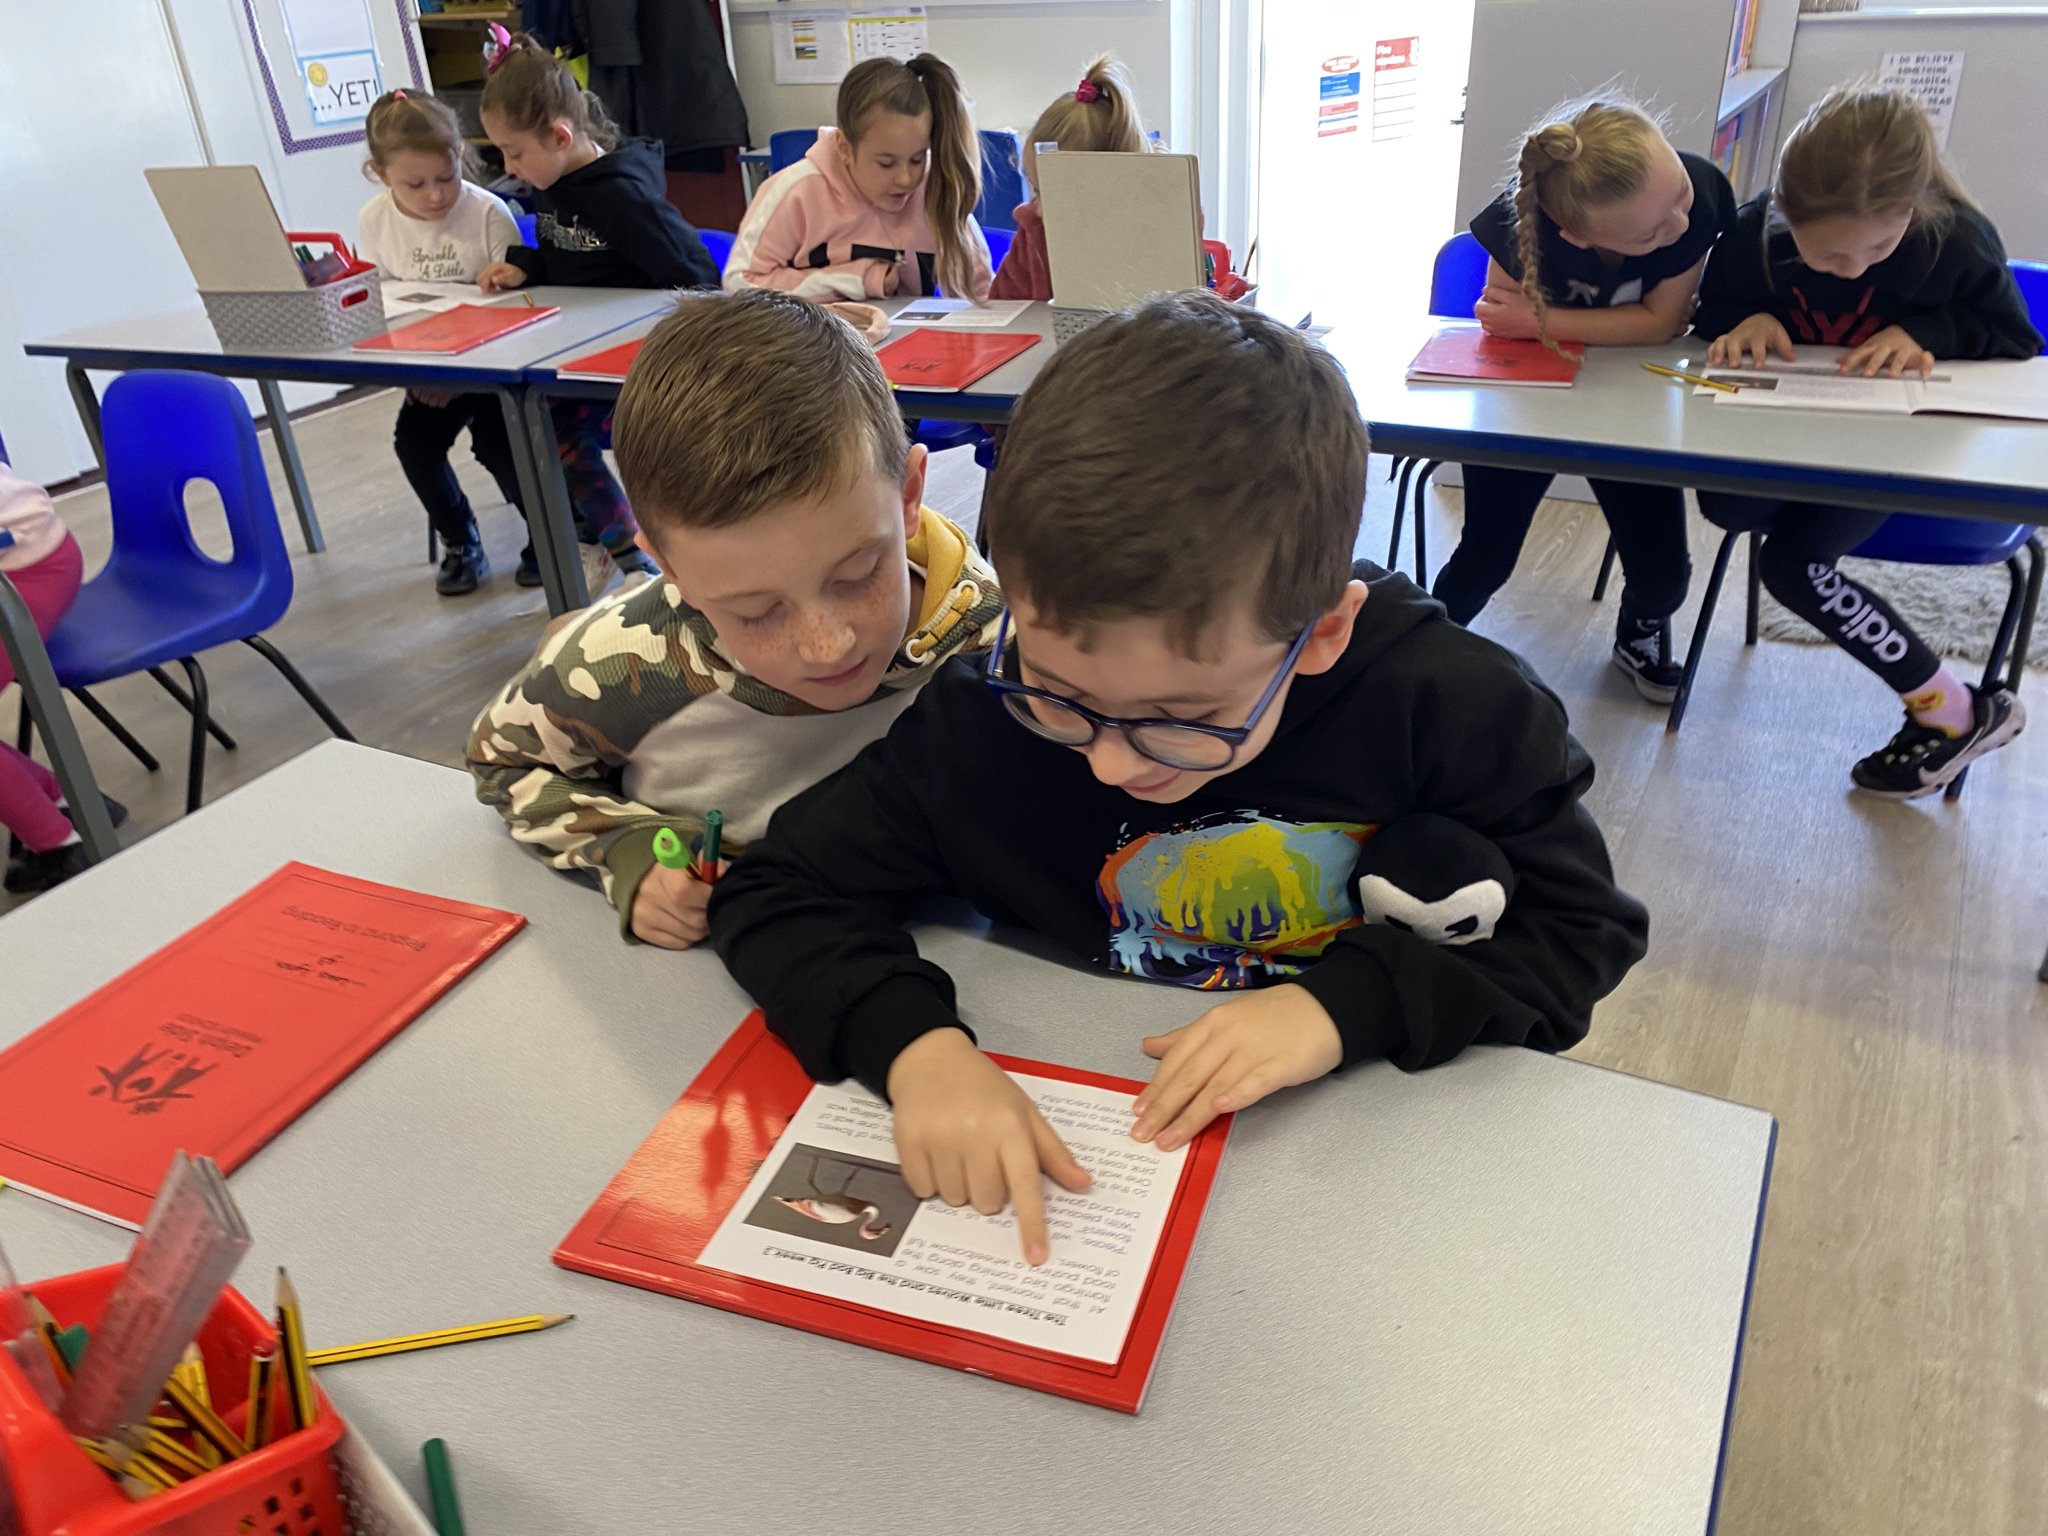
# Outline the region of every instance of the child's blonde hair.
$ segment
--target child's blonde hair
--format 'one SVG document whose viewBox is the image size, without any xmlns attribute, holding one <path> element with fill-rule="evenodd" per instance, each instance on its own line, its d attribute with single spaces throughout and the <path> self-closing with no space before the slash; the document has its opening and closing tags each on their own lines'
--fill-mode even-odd
<svg viewBox="0 0 2048 1536">
<path fill-rule="evenodd" d="M 539 135 L 556 121 L 566 122 L 573 132 L 607 150 L 615 148 L 621 135 L 597 97 L 580 86 L 567 67 L 528 33 L 507 34 L 494 25 L 492 35 L 498 46 L 492 51 L 480 106 L 481 112 L 495 115 L 515 131 Z"/>
<path fill-rule="evenodd" d="M 449 106 L 427 93 L 398 88 L 379 97 L 364 120 L 368 157 L 364 169 L 366 176 L 387 166 L 395 155 L 409 151 L 455 157 L 459 170 L 466 173 L 472 169 L 459 118 Z"/>
<path fill-rule="evenodd" d="M 890 58 L 869 59 L 853 67 L 839 84 L 835 125 L 849 149 L 855 148 L 874 114 L 881 110 L 913 118 L 929 113 L 931 120 L 929 160 L 924 200 L 935 241 L 935 271 L 940 287 L 957 298 L 973 295 L 976 264 L 967 228 L 980 195 L 980 152 L 971 112 L 955 71 L 935 56 L 924 52 L 906 63 Z"/>
<path fill-rule="evenodd" d="M 1910 209 L 1913 226 L 1928 229 L 1938 240 L 1953 223 L 1958 206 L 1975 206 L 1944 162 L 1934 127 L 1920 103 L 1904 91 L 1870 84 L 1837 86 L 1821 98 L 1789 133 L 1781 151 L 1773 203 L 1790 225 L 1837 217 L 1858 218 Z"/>
<path fill-rule="evenodd" d="M 1665 141 L 1661 126 L 1638 105 L 1616 96 L 1559 105 L 1525 135 L 1507 185 L 1515 212 L 1517 253 L 1521 267 L 1521 289 L 1535 309 L 1543 341 L 1554 348 L 1547 332 L 1548 297 L 1541 272 L 1541 215 L 1546 214 L 1563 229 L 1581 227 L 1593 211 L 1631 198 L 1642 189 Z"/>
<path fill-rule="evenodd" d="M 1123 65 L 1110 53 L 1096 58 L 1088 67 L 1077 89 L 1061 95 L 1039 115 L 1022 146 L 1021 167 L 1023 176 L 1036 193 L 1035 162 L 1037 144 L 1056 143 L 1063 152 L 1145 152 L 1149 147 L 1129 77 Z"/>
</svg>

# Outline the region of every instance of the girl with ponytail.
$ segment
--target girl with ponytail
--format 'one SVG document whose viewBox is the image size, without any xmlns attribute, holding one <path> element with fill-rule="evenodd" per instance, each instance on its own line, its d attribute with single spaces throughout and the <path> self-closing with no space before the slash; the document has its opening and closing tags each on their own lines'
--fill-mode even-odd
<svg viewBox="0 0 2048 1536">
<path fill-rule="evenodd" d="M 1735 217 L 1735 201 L 1726 177 L 1708 159 L 1675 151 L 1653 119 L 1626 100 L 1598 99 L 1559 107 L 1523 138 L 1507 186 L 1469 225 L 1491 260 L 1475 314 L 1488 334 L 1595 345 L 1643 345 L 1667 342 L 1687 329 L 1709 251 Z M 1626 580 L 1611 659 L 1647 700 L 1669 703 L 1683 673 L 1672 657 L 1669 617 L 1684 600 L 1690 574 L 1683 495 L 1676 489 L 1594 479 L 1591 486 L 1609 525 Z M 1433 593 L 1459 623 L 1469 623 L 1510 575 L 1551 476 L 1538 472 L 1466 466 L 1464 531 L 1459 547 L 1435 580 Z"/>
<path fill-rule="evenodd" d="M 870 59 L 852 68 L 839 86 L 835 127 L 823 128 L 806 158 L 768 178 L 748 208 L 723 277 L 727 289 L 773 288 L 825 303 L 944 292 L 956 298 L 987 299 L 991 275 L 987 244 L 972 214 L 980 195 L 980 150 L 967 99 L 952 68 L 928 52 L 910 60 Z"/>
</svg>

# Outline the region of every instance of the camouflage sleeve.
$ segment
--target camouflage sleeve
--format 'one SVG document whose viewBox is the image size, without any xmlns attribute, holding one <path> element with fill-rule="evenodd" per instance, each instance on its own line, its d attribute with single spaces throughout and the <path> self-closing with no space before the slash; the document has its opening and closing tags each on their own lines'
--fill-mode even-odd
<svg viewBox="0 0 2048 1536">
<path fill-rule="evenodd" d="M 498 811 L 515 838 L 557 869 L 593 874 L 618 912 L 622 936 L 632 941 L 628 922 L 634 895 L 653 861 L 652 839 L 661 826 L 673 827 L 690 843 L 701 828 L 624 795 L 623 773 L 634 743 L 710 685 L 681 655 L 660 607 L 641 600 L 642 588 L 626 599 L 601 603 L 546 640 L 530 663 L 486 705 L 472 727 L 465 754 L 480 800 Z"/>
</svg>

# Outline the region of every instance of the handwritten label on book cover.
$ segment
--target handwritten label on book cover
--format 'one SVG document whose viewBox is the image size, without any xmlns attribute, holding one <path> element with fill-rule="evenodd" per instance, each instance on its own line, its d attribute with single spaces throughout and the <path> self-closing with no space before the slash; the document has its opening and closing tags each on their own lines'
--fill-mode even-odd
<svg viewBox="0 0 2048 1536">
<path fill-rule="evenodd" d="M 1051 1258 L 1043 1267 L 1024 1264 L 1011 1210 L 992 1216 L 914 1196 L 899 1174 L 889 1107 L 856 1085 L 816 1085 L 699 1257 L 699 1263 L 719 1270 L 1078 1358 L 1113 1364 L 1124 1347 L 1186 1160 L 1185 1147 L 1169 1154 L 1130 1139 L 1131 1095 L 1040 1077 L 1012 1073 L 1096 1182 L 1078 1195 L 1046 1182 Z"/>
<path fill-rule="evenodd" d="M 0 1175 L 45 1196 L 125 1224 L 139 1224 L 175 1151 L 208 1156 L 231 1172 L 524 924 L 523 917 L 292 864 L 0 1054 Z"/>
</svg>

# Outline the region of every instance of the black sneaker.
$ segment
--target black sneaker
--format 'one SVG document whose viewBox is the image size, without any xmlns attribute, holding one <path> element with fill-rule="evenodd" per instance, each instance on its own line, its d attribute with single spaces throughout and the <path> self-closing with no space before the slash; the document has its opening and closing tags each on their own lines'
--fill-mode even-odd
<svg viewBox="0 0 2048 1536">
<path fill-rule="evenodd" d="M 515 575 L 515 583 L 521 588 L 538 588 L 543 585 L 534 548 L 530 544 L 523 549 Z"/>
<path fill-rule="evenodd" d="M 459 546 L 446 546 L 435 582 L 436 592 L 447 597 L 471 594 L 489 576 L 490 568 L 481 543 Z"/>
<path fill-rule="evenodd" d="M 1670 704 L 1677 696 L 1683 677 L 1683 668 L 1672 661 L 1669 620 L 1642 621 L 1623 616 L 1618 623 L 1611 659 L 1614 666 L 1628 675 L 1641 696 L 1652 703 Z"/>
<path fill-rule="evenodd" d="M 1874 795 L 1903 800 L 1922 797 L 1944 789 L 1974 761 L 2006 745 L 2024 730 L 2025 708 L 2011 691 L 2000 687 L 1988 693 L 1970 685 L 1973 719 L 1970 728 L 1954 738 L 1939 729 L 1921 724 L 1908 712 L 1903 726 L 1885 747 L 1854 764 L 1850 774 L 1856 787 Z"/>
<path fill-rule="evenodd" d="M 82 842 L 72 842 L 45 852 L 25 851 L 20 859 L 8 867 L 2 884 L 6 892 L 14 894 L 33 894 L 48 890 L 90 867 L 91 861 Z"/>
</svg>

